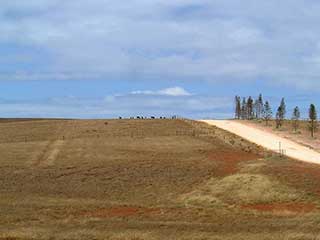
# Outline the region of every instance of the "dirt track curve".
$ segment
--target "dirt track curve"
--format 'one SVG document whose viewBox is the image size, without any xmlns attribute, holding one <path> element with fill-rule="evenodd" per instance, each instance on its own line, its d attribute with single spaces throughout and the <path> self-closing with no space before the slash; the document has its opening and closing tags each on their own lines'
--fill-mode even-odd
<svg viewBox="0 0 320 240">
<path fill-rule="evenodd" d="M 292 158 L 303 161 L 313 163 L 320 164 L 320 153 L 317 152 L 309 148 L 284 138 L 271 133 L 265 132 L 265 131 L 230 120 L 200 120 L 200 121 L 217 127 L 223 129 L 227 131 L 235 134 L 243 138 L 259 145 L 267 149 L 274 151 L 279 151 L 279 142 L 281 146 L 281 149 L 285 150 L 285 155 Z"/>
</svg>

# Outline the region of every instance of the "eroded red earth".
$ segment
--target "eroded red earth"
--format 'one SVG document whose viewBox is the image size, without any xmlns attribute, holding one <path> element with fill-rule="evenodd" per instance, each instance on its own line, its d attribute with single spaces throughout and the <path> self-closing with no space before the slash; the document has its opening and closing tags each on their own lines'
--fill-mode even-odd
<svg viewBox="0 0 320 240">
<path fill-rule="evenodd" d="M 253 153 L 249 153 L 244 151 L 216 151 L 209 153 L 209 154 L 208 158 L 217 164 L 216 176 L 222 177 L 225 176 L 229 175 L 234 174 L 239 170 L 239 163 L 246 161 L 248 161 L 255 160 L 259 158 L 259 155 Z"/>
<path fill-rule="evenodd" d="M 246 209 L 251 209 L 259 211 L 270 212 L 283 212 L 302 213 L 308 213 L 313 211 L 317 207 L 313 204 L 309 203 L 273 203 L 269 204 L 262 204 L 246 205 L 242 205 L 241 208 Z"/>
</svg>

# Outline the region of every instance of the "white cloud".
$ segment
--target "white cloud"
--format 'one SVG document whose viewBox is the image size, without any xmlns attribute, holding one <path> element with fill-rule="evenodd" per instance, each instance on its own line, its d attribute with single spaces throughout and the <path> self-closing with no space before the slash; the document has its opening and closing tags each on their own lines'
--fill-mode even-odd
<svg viewBox="0 0 320 240">
<path fill-rule="evenodd" d="M 186 90 L 180 87 L 173 87 L 171 88 L 167 88 L 156 91 L 146 90 L 141 91 L 141 90 L 136 91 L 132 91 L 131 94 L 136 95 L 162 95 L 178 97 L 181 96 L 190 96 L 191 94 Z"/>
<path fill-rule="evenodd" d="M 191 94 L 184 89 L 180 87 L 172 87 L 174 88 L 170 88 L 164 89 L 159 91 L 160 94 L 171 96 L 190 96 Z"/>
</svg>

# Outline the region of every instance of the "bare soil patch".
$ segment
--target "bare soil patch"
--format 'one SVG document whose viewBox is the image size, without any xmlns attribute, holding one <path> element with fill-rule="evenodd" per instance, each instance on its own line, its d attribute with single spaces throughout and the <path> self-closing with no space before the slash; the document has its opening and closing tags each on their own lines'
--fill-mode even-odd
<svg viewBox="0 0 320 240">
<path fill-rule="evenodd" d="M 236 151 L 232 150 L 228 151 L 218 151 L 220 150 L 213 152 L 209 153 L 208 158 L 218 165 L 216 169 L 216 176 L 220 176 L 221 177 L 229 175 L 234 174 L 239 171 L 239 163 L 257 159 L 258 159 L 259 155 L 242 151 Z"/>
<path fill-rule="evenodd" d="M 272 203 L 268 204 L 264 204 L 244 205 L 240 206 L 244 209 L 250 209 L 265 212 L 284 213 L 288 212 L 295 213 L 309 213 L 315 210 L 316 206 L 314 204 L 308 203 L 310 204 L 304 203 Z"/>
</svg>

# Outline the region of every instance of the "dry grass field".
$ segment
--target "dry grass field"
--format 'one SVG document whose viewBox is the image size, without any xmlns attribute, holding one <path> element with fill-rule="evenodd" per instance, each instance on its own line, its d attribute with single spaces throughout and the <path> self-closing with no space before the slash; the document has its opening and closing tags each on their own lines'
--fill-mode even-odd
<svg viewBox="0 0 320 240">
<path fill-rule="evenodd" d="M 194 239 L 199 240 L 212 239 L 293 239 L 320 239 L 320 166 L 300 162 L 275 156 L 263 154 L 262 149 L 233 135 L 203 123 L 181 120 L 2 120 L 0 124 L 0 240 L 63 239 L 106 239 L 127 240 Z"/>
</svg>

